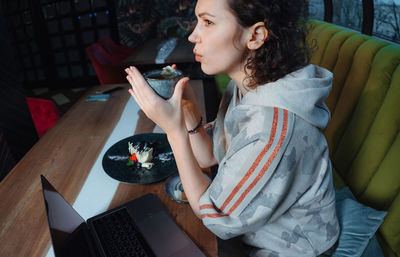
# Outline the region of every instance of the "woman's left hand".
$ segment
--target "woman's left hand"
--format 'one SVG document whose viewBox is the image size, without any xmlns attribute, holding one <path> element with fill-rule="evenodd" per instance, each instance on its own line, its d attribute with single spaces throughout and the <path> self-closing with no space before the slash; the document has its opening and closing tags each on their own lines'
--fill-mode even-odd
<svg viewBox="0 0 400 257">
<path fill-rule="evenodd" d="M 183 78 L 177 82 L 173 95 L 170 99 L 166 100 L 158 96 L 148 84 L 144 77 L 142 75 L 135 67 L 131 66 L 130 68 L 125 69 L 127 74 L 127 79 L 132 87 L 129 92 L 134 98 L 145 114 L 158 125 L 168 134 L 173 132 L 186 131 L 182 107 L 181 104 L 184 88 L 189 80 L 187 77 Z"/>
</svg>

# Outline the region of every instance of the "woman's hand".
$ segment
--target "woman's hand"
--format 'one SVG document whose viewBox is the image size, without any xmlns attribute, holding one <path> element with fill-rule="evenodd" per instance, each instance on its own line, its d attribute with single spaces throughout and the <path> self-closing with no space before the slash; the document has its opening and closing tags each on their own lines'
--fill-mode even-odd
<svg viewBox="0 0 400 257">
<path fill-rule="evenodd" d="M 167 134 L 183 132 L 183 130 L 186 134 L 186 129 L 182 107 L 182 95 L 185 87 L 189 80 L 187 77 L 183 78 L 176 84 L 173 96 L 169 99 L 165 100 L 158 96 L 148 84 L 140 72 L 136 68 L 131 66 L 130 68 L 125 69 L 127 74 L 127 79 L 132 87 L 129 91 L 143 111 L 146 115 L 163 129 Z"/>
</svg>

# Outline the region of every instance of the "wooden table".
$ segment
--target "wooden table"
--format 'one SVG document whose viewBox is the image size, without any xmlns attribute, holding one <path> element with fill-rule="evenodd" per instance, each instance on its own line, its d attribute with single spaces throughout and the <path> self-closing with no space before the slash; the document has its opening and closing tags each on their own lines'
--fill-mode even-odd
<svg viewBox="0 0 400 257">
<path fill-rule="evenodd" d="M 40 174 L 44 175 L 63 196 L 68 202 L 73 203 L 78 196 L 92 168 L 109 136 L 118 122 L 129 96 L 125 89 L 113 94 L 107 102 L 85 102 L 83 98 L 76 103 L 59 121 L 51 130 L 47 132 L 29 152 L 21 160 L 0 184 L 0 256 L 4 257 L 27 256 L 45 256 L 51 244 L 43 200 L 40 179 Z M 188 204 L 179 204 L 169 199 L 163 190 L 163 180 L 162 182 L 146 185 L 119 184 L 109 208 L 112 208 L 149 192 L 156 194 L 176 222 L 203 251 L 208 256 L 217 256 L 216 238 L 193 213 Z M 151 132 L 155 125 L 140 111 L 138 121 L 132 120 L 132 133 L 138 133 Z M 115 85 L 100 86 L 102 90 L 114 87 Z M 96 87 L 89 94 L 100 88 Z M 128 89 L 127 84 L 122 85 Z"/>
<path fill-rule="evenodd" d="M 124 60 L 123 64 L 127 66 L 134 65 L 150 65 L 157 64 L 156 60 L 159 55 L 160 49 L 168 40 L 155 39 L 151 39 L 143 44 L 142 46 L 137 48 L 133 53 Z M 173 50 L 169 55 L 164 58 L 159 59 L 164 61 L 158 64 L 169 64 L 194 63 L 195 61 L 193 52 L 194 44 L 190 43 L 187 38 L 176 38 L 176 45 Z"/>
</svg>

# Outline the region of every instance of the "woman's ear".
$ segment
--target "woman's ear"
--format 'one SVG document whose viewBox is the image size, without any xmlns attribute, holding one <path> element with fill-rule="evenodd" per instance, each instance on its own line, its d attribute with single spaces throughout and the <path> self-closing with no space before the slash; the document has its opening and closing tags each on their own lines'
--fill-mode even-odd
<svg viewBox="0 0 400 257">
<path fill-rule="evenodd" d="M 248 27 L 250 36 L 248 40 L 247 41 L 247 45 L 248 49 L 253 50 L 255 50 L 261 47 L 264 43 L 268 36 L 268 31 L 266 27 L 265 26 L 264 22 L 257 22 L 249 28 Z"/>
</svg>

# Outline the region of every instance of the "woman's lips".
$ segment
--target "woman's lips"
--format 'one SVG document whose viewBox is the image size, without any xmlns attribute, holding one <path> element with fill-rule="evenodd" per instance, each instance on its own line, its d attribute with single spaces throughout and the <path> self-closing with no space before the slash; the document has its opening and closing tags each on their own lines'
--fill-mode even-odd
<svg viewBox="0 0 400 257">
<path fill-rule="evenodd" d="M 201 62 L 201 60 L 202 56 L 197 54 L 195 54 L 195 59 L 197 62 Z"/>
<path fill-rule="evenodd" d="M 197 53 L 195 52 L 197 51 L 193 51 L 193 52 L 195 56 L 195 60 L 198 62 L 200 62 L 202 58 L 202 55 L 201 55 Z"/>
</svg>

